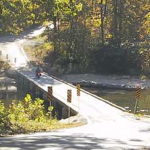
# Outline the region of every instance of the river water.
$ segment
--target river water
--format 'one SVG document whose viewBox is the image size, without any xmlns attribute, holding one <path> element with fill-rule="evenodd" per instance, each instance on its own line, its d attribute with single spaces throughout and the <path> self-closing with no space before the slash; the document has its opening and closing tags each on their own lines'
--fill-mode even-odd
<svg viewBox="0 0 150 150">
<path fill-rule="evenodd" d="M 126 109 L 130 112 L 133 113 L 135 108 L 136 98 L 136 91 L 134 90 L 129 90 L 111 89 L 107 88 L 89 87 L 84 87 L 82 88 L 92 93 L 109 101 L 113 103 Z M 142 90 L 140 95 L 140 99 L 138 100 L 137 107 L 137 113 L 143 114 L 150 115 L 150 89 L 146 89 L 148 90 Z M 5 105 L 6 106 L 8 107 L 12 100 L 16 99 L 17 101 L 19 100 L 23 100 L 27 93 L 23 93 L 25 92 L 19 90 L 15 93 L 10 94 L 9 99 L 3 98 L 2 101 Z"/>
<path fill-rule="evenodd" d="M 25 98 L 26 94 L 27 93 L 23 93 L 25 92 L 18 90 L 20 91 L 12 92 L 14 93 L 10 92 L 8 97 L 7 95 L 6 97 L 6 93 L 0 100 L 2 101 L 3 104 L 4 102 L 5 107 L 9 107 L 9 106 L 12 102 L 14 100 L 17 102 L 21 100 L 21 101 Z"/>
<path fill-rule="evenodd" d="M 133 113 L 135 108 L 136 98 L 136 91 L 134 90 L 126 90 L 114 89 L 102 88 L 98 88 L 84 87 L 84 89 L 90 92 L 107 100 L 113 103 L 126 109 L 130 112 Z M 150 89 L 146 89 L 148 90 L 142 90 L 140 93 L 140 98 L 137 102 L 137 113 L 142 114 L 150 115 Z"/>
</svg>

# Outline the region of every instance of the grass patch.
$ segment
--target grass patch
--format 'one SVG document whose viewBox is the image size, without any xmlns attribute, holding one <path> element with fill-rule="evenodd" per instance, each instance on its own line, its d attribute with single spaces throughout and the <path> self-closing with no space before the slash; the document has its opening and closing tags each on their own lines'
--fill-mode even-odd
<svg viewBox="0 0 150 150">
<path fill-rule="evenodd" d="M 12 130 L 8 130 L 2 133 L 0 133 L 0 136 L 14 135 L 17 134 L 25 134 L 39 132 L 51 131 L 60 129 L 69 128 L 78 127 L 83 125 L 83 123 L 68 123 L 64 124 L 60 123 L 57 119 L 51 119 L 53 120 L 48 120 L 45 122 L 38 122 L 31 120 L 27 122 L 16 122 L 11 125 Z"/>
<path fill-rule="evenodd" d="M 51 42 L 47 42 L 47 37 L 46 35 L 44 36 L 39 36 L 31 40 L 34 40 L 32 41 L 33 45 L 25 45 L 24 48 L 31 62 L 32 61 L 36 61 L 42 63 L 44 62 L 45 58 L 45 57 L 49 56 L 52 51 L 53 53 L 53 43 Z"/>
</svg>

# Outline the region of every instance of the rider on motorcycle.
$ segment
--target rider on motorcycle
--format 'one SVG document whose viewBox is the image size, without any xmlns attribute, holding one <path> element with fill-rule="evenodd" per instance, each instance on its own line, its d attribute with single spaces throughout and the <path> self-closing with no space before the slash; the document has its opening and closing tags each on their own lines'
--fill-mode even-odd
<svg viewBox="0 0 150 150">
<path fill-rule="evenodd" d="M 41 76 L 42 68 L 41 70 L 40 66 L 37 67 L 35 72 L 37 77 L 40 77 Z"/>
</svg>

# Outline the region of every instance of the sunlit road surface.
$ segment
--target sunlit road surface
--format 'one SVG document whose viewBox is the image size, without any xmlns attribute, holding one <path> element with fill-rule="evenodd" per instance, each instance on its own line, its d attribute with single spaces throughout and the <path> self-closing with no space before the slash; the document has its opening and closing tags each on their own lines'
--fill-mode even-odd
<svg viewBox="0 0 150 150">
<path fill-rule="evenodd" d="M 0 56 L 1 58 L 6 60 L 14 67 L 18 68 L 22 67 L 26 67 L 28 64 L 28 59 L 26 55 L 22 46 L 23 43 L 29 39 L 39 35 L 45 30 L 45 27 L 40 27 L 36 30 L 34 30 L 28 33 L 23 33 L 19 36 L 18 37 L 14 36 L 10 36 L 2 37 L 0 39 Z"/>
<path fill-rule="evenodd" d="M 37 133 L 25 135 L 18 135 L 10 137 L 0 137 L 0 150 L 146 150 L 144 149 L 150 150 L 150 121 L 148 122 L 141 120 L 137 120 L 135 116 L 127 113 L 100 100 L 99 100 L 91 95 L 87 95 L 85 92 L 81 92 L 79 100 L 76 95 L 76 89 L 73 87 L 47 76 L 43 74 L 40 80 L 36 79 L 34 74 L 34 70 L 24 68 L 22 71 L 20 68 L 20 72 L 35 82 L 42 88 L 46 90 L 49 85 L 53 85 L 54 95 L 55 97 L 62 100 L 65 103 L 67 103 L 66 97 L 66 93 L 67 89 L 71 89 L 73 93 L 72 102 L 70 105 L 82 115 L 88 121 L 87 125 L 79 127 L 69 129 L 65 129 L 54 131 L 41 133 Z M 20 59 L 20 66 L 26 66 L 27 62 L 27 57 L 23 54 L 25 53 L 20 51 L 23 48 L 19 45 L 12 43 L 6 43 L 2 45 L 6 47 L 5 48 L 9 47 L 9 44 L 13 45 L 15 50 L 13 52 L 17 49 L 21 52 L 16 53 L 15 57 L 17 57 L 18 63 Z M 15 62 L 18 69 L 19 69 L 19 63 L 18 64 Z M 20 41 L 18 39 L 17 43 Z M 13 58 L 12 62 L 13 64 Z"/>
</svg>

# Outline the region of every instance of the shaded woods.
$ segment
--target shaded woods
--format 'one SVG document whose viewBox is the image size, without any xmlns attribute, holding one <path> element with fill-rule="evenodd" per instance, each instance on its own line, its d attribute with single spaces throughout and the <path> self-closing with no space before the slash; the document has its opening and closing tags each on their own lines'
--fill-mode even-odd
<svg viewBox="0 0 150 150">
<path fill-rule="evenodd" d="M 65 72 L 90 72 L 110 74 L 133 74 L 131 75 L 143 74 L 147 75 L 149 73 L 150 55 L 149 49 L 150 43 L 150 2 L 149 0 L 77 0 L 21 0 L 2 0 L 0 3 L 0 35 L 9 34 L 17 34 L 26 29 L 35 25 L 45 24 L 48 22 L 52 22 L 54 26 L 53 28 L 48 28 L 46 34 L 48 35 L 47 42 L 53 43 L 53 51 L 45 59 L 47 63 L 51 64 L 51 66 L 56 66 Z"/>
</svg>

